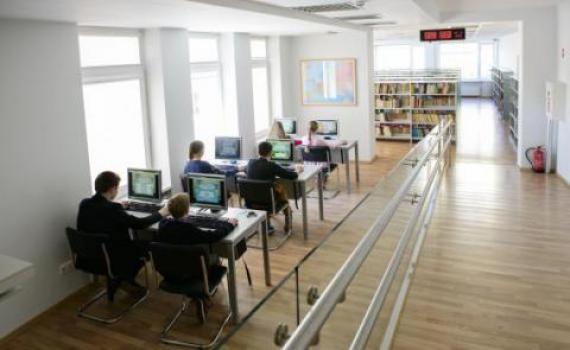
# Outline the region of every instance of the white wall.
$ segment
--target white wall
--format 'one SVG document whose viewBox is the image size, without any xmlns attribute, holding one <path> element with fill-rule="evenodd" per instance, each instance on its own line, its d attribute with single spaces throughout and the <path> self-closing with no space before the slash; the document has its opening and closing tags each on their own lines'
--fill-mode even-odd
<svg viewBox="0 0 570 350">
<path fill-rule="evenodd" d="M 174 191 L 182 191 L 179 175 L 183 172 L 184 166 L 188 157 L 188 145 L 194 137 L 193 116 L 189 51 L 188 50 L 188 32 L 183 29 L 150 29 L 145 32 L 145 53 L 152 142 L 152 161 L 153 167 L 163 170 L 163 181 L 165 186 L 171 185 Z"/>
<path fill-rule="evenodd" d="M 86 133 L 83 113 L 77 27 L 73 25 L 33 21 L 0 19 L 0 159 L 3 170 L 0 174 L 0 253 L 32 262 L 35 267 L 35 277 L 26 284 L 24 290 L 0 304 L 0 338 L 76 290 L 86 282 L 85 275 L 77 272 L 64 276 L 59 275 L 58 266 L 70 257 L 64 229 L 67 225 L 74 226 L 78 200 L 91 194 Z"/>
<path fill-rule="evenodd" d="M 520 66 L 521 40 L 520 33 L 515 33 L 511 34 L 501 37 L 498 41 L 498 66 L 512 71 L 514 72 L 516 77 L 518 77 L 520 72 L 519 68 Z"/>
<path fill-rule="evenodd" d="M 559 5 L 558 14 L 558 79 L 566 83 L 567 93 L 566 104 L 567 102 L 567 110 L 570 110 L 570 80 L 570 59 L 568 56 L 570 52 L 570 3 L 567 2 Z M 558 154 L 557 161 L 557 172 L 570 184 L 570 113 L 567 113 L 566 120 L 559 123 L 558 144 L 557 150 Z M 562 55 L 562 50 L 564 50 L 564 58 Z"/>
<path fill-rule="evenodd" d="M 338 119 L 340 124 L 340 138 L 359 141 L 360 156 L 363 161 L 371 161 L 375 156 L 373 97 L 373 44 L 371 32 L 347 32 L 337 34 L 311 35 L 291 38 L 291 58 L 289 64 L 292 96 L 291 105 L 295 107 L 295 114 L 299 119 L 301 134 L 306 134 L 308 121 L 315 119 Z M 300 62 L 305 59 L 322 59 L 325 58 L 356 58 L 357 64 L 357 106 L 302 106 Z"/>
</svg>

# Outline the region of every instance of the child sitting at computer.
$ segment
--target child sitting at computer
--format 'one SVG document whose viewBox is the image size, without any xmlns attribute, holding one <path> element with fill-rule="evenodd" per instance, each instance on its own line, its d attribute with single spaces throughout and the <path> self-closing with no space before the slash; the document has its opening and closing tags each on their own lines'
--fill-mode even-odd
<svg viewBox="0 0 570 350">
<path fill-rule="evenodd" d="M 302 144 L 306 146 L 327 146 L 332 148 L 340 146 L 346 143 L 345 141 L 335 140 L 328 140 L 324 139 L 321 135 L 318 135 L 319 128 L 319 124 L 315 121 L 310 121 L 309 126 L 308 134 L 302 139 Z"/>
<path fill-rule="evenodd" d="M 157 240 L 164 243 L 190 245 L 199 244 L 207 244 L 217 242 L 228 234 L 233 231 L 238 222 L 236 219 L 202 220 L 198 219 L 194 219 L 189 215 L 190 203 L 189 195 L 185 193 L 178 193 L 171 198 L 168 202 L 167 207 L 172 217 L 160 220 Z M 210 264 L 215 264 L 218 260 L 217 255 L 211 254 L 210 259 Z"/>
<path fill-rule="evenodd" d="M 290 136 L 286 134 L 285 130 L 281 121 L 276 121 L 273 122 L 273 123 L 269 133 L 267 137 L 267 139 L 288 139 L 292 138 Z"/>
<path fill-rule="evenodd" d="M 212 165 L 208 162 L 203 160 L 202 159 L 204 155 L 205 147 L 203 142 L 198 140 L 190 142 L 189 151 L 189 160 L 186 165 L 184 171 L 185 174 L 191 173 L 214 174 L 235 175 L 239 169 L 234 169 L 226 171 L 223 171 Z"/>
</svg>

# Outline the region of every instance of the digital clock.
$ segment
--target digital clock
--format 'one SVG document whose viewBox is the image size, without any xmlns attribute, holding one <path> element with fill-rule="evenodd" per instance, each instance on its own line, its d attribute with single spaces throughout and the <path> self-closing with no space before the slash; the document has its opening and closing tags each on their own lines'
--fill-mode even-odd
<svg viewBox="0 0 570 350">
<path fill-rule="evenodd" d="M 420 30 L 420 41 L 439 41 L 462 40 L 466 40 L 466 32 L 465 28 L 453 28 L 451 29 L 446 29 L 424 30 Z"/>
</svg>

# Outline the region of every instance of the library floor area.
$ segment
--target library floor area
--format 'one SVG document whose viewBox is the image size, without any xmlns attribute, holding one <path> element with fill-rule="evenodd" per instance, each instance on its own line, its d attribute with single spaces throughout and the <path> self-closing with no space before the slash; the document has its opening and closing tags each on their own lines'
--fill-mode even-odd
<svg viewBox="0 0 570 350">
<path fill-rule="evenodd" d="M 567 315 L 570 310 L 570 256 L 568 252 L 570 247 L 568 207 L 570 203 L 570 188 L 554 175 L 547 176 L 519 170 L 514 164 L 514 149 L 508 138 L 507 126 L 498 120 L 492 102 L 464 99 L 462 103 L 461 123 L 459 127 L 457 155 L 443 180 L 436 208 L 412 286 L 400 322 L 393 348 L 399 350 L 410 349 L 570 349 L 570 320 Z M 494 135 L 489 135 L 489 130 L 495 130 Z"/>
<path fill-rule="evenodd" d="M 567 317 L 570 307 L 570 254 L 570 239 L 567 235 L 570 219 L 567 213 L 570 202 L 570 189 L 558 178 L 519 170 L 515 164 L 514 148 L 509 138 L 507 124 L 500 121 L 492 100 L 462 99 L 456 154 L 442 182 L 437 205 L 392 349 L 570 349 L 570 322 Z M 311 284 L 326 285 L 378 214 L 378 209 L 386 200 L 375 186 L 414 145 L 409 142 L 380 141 L 377 148 L 377 160 L 362 166 L 362 183 L 350 196 L 344 192 L 325 203 L 326 221 L 311 221 L 315 231 L 306 243 L 298 233 L 280 249 L 271 253 L 273 284 L 279 283 L 292 267 L 335 226 L 340 233 L 317 253 L 301 275 L 300 281 L 303 292 Z M 158 342 L 160 331 L 180 301 L 155 290 L 149 299 L 115 325 L 104 326 L 75 316 L 77 308 L 95 289 L 88 286 L 37 318 L 0 343 L 1 349 L 174 349 Z M 375 249 L 375 260 L 367 263 L 345 302 L 340 305 L 321 335 L 321 342 L 315 349 L 346 349 L 378 283 L 377 276 L 386 263 L 406 222 L 404 218 L 399 218 L 385 236 L 385 244 Z M 278 349 L 272 343 L 273 332 L 278 321 L 294 325 L 293 286 L 288 283 L 267 303 L 221 348 L 228 349 Z M 253 275 L 253 287 L 248 286 L 244 268 L 238 263 L 239 302 L 245 315 L 271 290 L 263 285 L 261 252 L 251 249 L 245 254 Z M 223 314 L 227 297 L 225 286 L 214 298 L 215 305 L 207 326 L 200 326 L 192 316 L 180 323 L 176 333 L 200 338 L 211 332 Z M 316 200 L 310 199 L 310 217 L 317 217 Z M 379 338 L 372 335 L 370 347 L 378 348 Z M 295 228 L 299 233 L 301 218 L 296 214 Z M 303 302 L 302 312 L 306 313 L 310 307 Z"/>
</svg>

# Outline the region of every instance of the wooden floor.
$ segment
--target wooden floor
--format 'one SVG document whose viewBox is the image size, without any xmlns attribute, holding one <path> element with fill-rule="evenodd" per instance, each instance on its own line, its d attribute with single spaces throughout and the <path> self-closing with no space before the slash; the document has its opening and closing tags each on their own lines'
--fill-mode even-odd
<svg viewBox="0 0 570 350">
<path fill-rule="evenodd" d="M 469 115 L 470 119 L 460 132 L 457 159 L 444 179 L 437 206 L 392 349 L 514 349 L 570 349 L 570 189 L 554 175 L 547 176 L 519 170 L 514 165 L 514 153 L 504 127 L 490 139 L 471 117 L 476 115 L 484 128 L 498 124 L 491 103 L 463 100 L 462 119 Z"/>
<path fill-rule="evenodd" d="M 570 189 L 557 177 L 534 174 L 514 167 L 515 157 L 505 126 L 499 121 L 491 101 L 463 99 L 455 160 L 443 179 L 436 209 L 394 343 L 393 349 L 570 349 L 570 214 Z M 387 202 L 394 189 L 392 184 L 375 185 L 410 148 L 410 144 L 385 142 L 378 146 L 378 158 L 373 164 L 362 165 L 362 184 L 351 196 L 344 193 L 325 203 L 326 222 L 317 221 L 316 200 L 310 200 L 311 240 L 305 243 L 298 233 L 282 249 L 271 253 L 273 283 L 279 282 L 301 258 L 336 226 L 335 234 L 301 267 L 299 275 L 301 318 L 310 308 L 306 301 L 306 292 L 310 285 L 323 289 Z M 91 286 L 71 297 L 0 343 L 1 349 L 139 349 L 174 348 L 158 344 L 158 334 L 180 300 L 156 291 L 150 299 L 116 325 L 104 326 L 75 317 L 75 310 L 95 287 Z M 346 301 L 338 306 L 323 329 L 317 349 L 347 349 L 413 207 L 403 204 L 349 288 Z M 223 347 L 229 349 L 276 349 L 272 335 L 278 323 L 284 322 L 293 330 L 296 324 L 295 279 L 291 278 L 272 296 Z M 250 250 L 245 255 L 254 275 L 254 287 L 248 287 L 242 265 L 238 264 L 238 279 L 242 316 L 247 314 L 271 289 L 264 286 L 260 251 Z M 194 317 L 186 317 L 177 327 L 176 334 L 204 337 L 222 317 L 227 297 L 224 288 L 215 297 L 216 305 L 206 326 L 197 326 Z M 367 348 L 378 349 L 395 291 L 391 292 Z M 300 233 L 300 217 L 296 213 L 295 228 Z M 404 269 L 398 273 L 394 285 L 398 287 Z M 409 258 L 409 248 L 404 259 L 404 266 Z M 345 217 L 360 202 L 358 208 Z"/>
<path fill-rule="evenodd" d="M 101 286 L 93 284 L 78 292 L 0 342 L 0 349 L 136 349 L 173 348 L 159 343 L 159 335 L 162 328 L 179 306 L 180 298 L 154 290 L 150 298 L 115 325 L 107 326 L 75 317 L 77 308 Z M 280 249 L 271 253 L 272 280 L 275 285 L 319 242 L 373 189 L 376 184 L 411 148 L 410 143 L 390 143 L 378 147 L 377 158 L 372 164 L 361 164 L 361 184 L 349 195 L 344 190 L 343 176 L 341 176 L 341 193 L 334 199 L 325 201 L 325 222 L 318 221 L 317 203 L 316 199 L 309 199 L 309 218 L 310 238 L 307 242 L 302 239 L 300 211 L 295 211 L 294 226 L 295 235 Z M 251 249 L 244 255 L 253 275 L 253 287 L 248 286 L 243 265 L 238 262 L 237 267 L 240 313 L 245 317 L 272 289 L 264 285 L 263 279 L 262 256 L 259 250 Z M 214 299 L 216 304 L 211 312 L 206 326 L 200 326 L 194 317 L 182 318 L 172 334 L 188 339 L 202 341 L 211 335 L 215 327 L 222 318 L 227 306 L 227 290 L 224 286 L 216 295 Z M 104 314 L 112 312 L 129 299 L 123 295 L 121 300 L 110 308 L 104 303 L 95 306 L 95 312 Z M 277 228 L 281 227 L 282 218 L 278 218 L 274 223 Z M 329 188 L 335 188 L 335 178 L 333 175 Z M 363 230 L 367 229 L 365 220 L 359 227 Z M 373 215 L 369 215 L 369 220 L 373 219 Z"/>
</svg>

